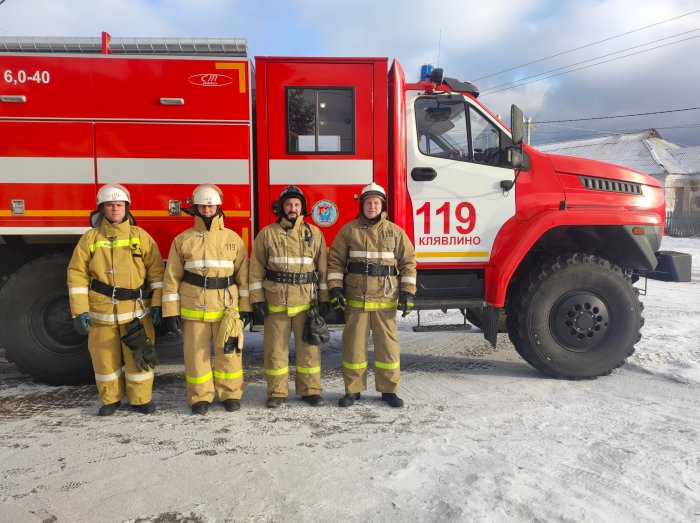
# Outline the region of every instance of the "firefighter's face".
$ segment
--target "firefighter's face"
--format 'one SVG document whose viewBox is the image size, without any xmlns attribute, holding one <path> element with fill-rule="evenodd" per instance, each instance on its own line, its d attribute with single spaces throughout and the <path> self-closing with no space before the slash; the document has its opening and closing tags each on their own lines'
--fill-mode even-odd
<svg viewBox="0 0 700 523">
<path fill-rule="evenodd" d="M 121 201 L 109 201 L 102 204 L 102 210 L 104 215 L 109 222 L 113 224 L 121 223 L 124 219 L 126 214 L 126 206 L 125 202 Z"/>
<path fill-rule="evenodd" d="M 218 205 L 206 205 L 198 204 L 197 206 L 199 214 L 204 217 L 213 217 L 216 213 Z"/>
<path fill-rule="evenodd" d="M 370 196 L 363 200 L 363 213 L 365 217 L 371 220 L 375 218 L 381 214 L 382 208 L 382 201 L 379 197 L 375 196 Z"/>
<path fill-rule="evenodd" d="M 302 208 L 302 203 L 300 199 L 296 198 L 289 198 L 283 202 L 283 207 L 284 213 L 287 218 L 291 220 L 297 218 L 301 214 Z"/>
</svg>

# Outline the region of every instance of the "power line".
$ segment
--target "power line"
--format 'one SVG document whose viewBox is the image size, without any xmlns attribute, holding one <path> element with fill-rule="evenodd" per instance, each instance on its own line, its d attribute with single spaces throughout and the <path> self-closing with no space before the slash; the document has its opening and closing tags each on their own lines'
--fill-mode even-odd
<svg viewBox="0 0 700 523">
<path fill-rule="evenodd" d="M 473 80 L 474 82 L 483 79 L 488 78 L 523 67 L 576 51 L 588 47 L 618 38 L 659 25 L 700 12 L 700 10 L 696 10 L 691 12 L 668 19 L 636 29 L 587 44 L 565 51 L 539 59 L 520 65 L 516 66 L 488 75 L 477 78 Z"/>
<path fill-rule="evenodd" d="M 677 34 L 634 46 L 610 53 L 571 64 L 540 73 L 529 76 L 512 81 L 486 88 L 481 91 L 482 94 L 495 89 L 524 81 L 533 78 L 579 65 L 597 60 L 635 49 L 687 34 L 700 30 L 700 27 L 692 30 L 682 32 Z"/>
<path fill-rule="evenodd" d="M 545 124 L 583 121 L 598 120 L 620 118 L 642 116 L 688 111 L 700 109 L 700 107 L 693 107 L 689 108 L 670 110 L 639 113 L 622 115 L 606 116 L 585 118 L 560 120 L 548 121 L 534 122 L 532 123 Z"/>
<path fill-rule="evenodd" d="M 573 72 L 618 60 L 639 54 L 664 47 L 672 45 L 700 37 L 700 35 L 694 36 L 666 44 L 661 45 L 651 48 L 608 60 L 577 68 L 567 71 L 535 80 L 533 80 L 509 87 L 492 91 L 488 93 L 482 93 L 481 96 L 486 96 L 532 83 L 541 81 Z"/>
</svg>

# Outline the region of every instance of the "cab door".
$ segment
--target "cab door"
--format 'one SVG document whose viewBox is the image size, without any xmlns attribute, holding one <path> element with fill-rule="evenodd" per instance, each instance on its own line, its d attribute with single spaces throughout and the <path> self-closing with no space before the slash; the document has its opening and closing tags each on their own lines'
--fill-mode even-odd
<svg viewBox="0 0 700 523">
<path fill-rule="evenodd" d="M 478 105 L 461 95 L 450 94 L 424 95 L 408 93 L 406 101 L 407 143 L 407 185 L 413 211 L 414 244 L 419 262 L 440 263 L 487 262 L 490 258 L 496 236 L 502 225 L 515 214 L 515 188 L 506 192 L 499 183 L 503 180 L 513 180 L 514 172 L 507 158 L 507 147 L 513 143 L 506 129 L 480 109 Z"/>
</svg>

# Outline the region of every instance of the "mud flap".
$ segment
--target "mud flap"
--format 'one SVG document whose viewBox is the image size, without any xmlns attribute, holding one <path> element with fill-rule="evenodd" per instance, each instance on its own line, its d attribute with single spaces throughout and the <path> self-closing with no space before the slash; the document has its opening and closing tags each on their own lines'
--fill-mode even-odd
<svg viewBox="0 0 700 523">
<path fill-rule="evenodd" d="M 487 304 L 484 309 L 484 319 L 482 327 L 484 337 L 495 349 L 497 341 L 497 336 L 499 329 L 499 324 L 501 308 L 497 308 Z"/>
</svg>

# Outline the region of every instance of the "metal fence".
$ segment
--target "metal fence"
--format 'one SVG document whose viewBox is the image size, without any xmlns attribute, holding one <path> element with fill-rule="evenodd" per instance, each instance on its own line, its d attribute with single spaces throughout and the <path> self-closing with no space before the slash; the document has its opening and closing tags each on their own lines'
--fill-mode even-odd
<svg viewBox="0 0 700 523">
<path fill-rule="evenodd" d="M 677 237 L 700 237 L 700 213 L 689 214 L 681 212 L 674 213 L 670 211 L 666 213 L 665 228 L 665 234 Z"/>
</svg>

